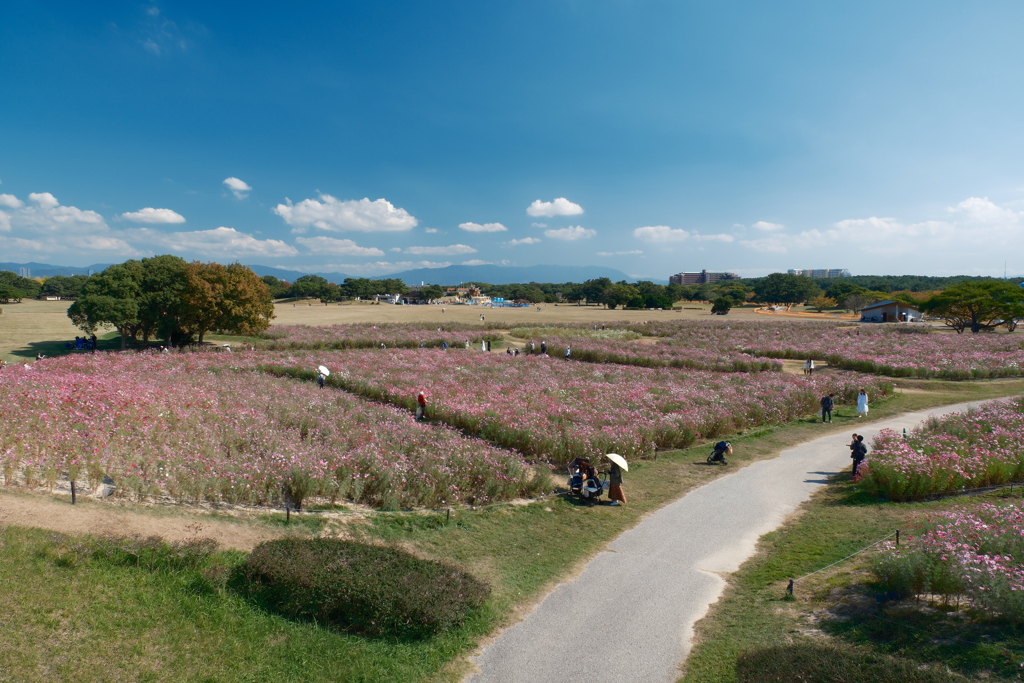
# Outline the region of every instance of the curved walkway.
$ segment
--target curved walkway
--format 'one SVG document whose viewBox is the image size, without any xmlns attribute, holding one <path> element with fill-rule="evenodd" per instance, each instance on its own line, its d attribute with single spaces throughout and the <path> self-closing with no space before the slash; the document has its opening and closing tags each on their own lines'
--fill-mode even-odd
<svg viewBox="0 0 1024 683">
<path fill-rule="evenodd" d="M 850 467 L 849 434 L 843 433 L 817 438 L 784 451 L 775 459 L 756 462 L 691 492 L 652 515 L 610 543 L 606 549 L 589 562 L 580 576 L 555 588 L 525 619 L 506 630 L 471 658 L 479 670 L 467 679 L 473 683 L 567 683 L 601 680 L 622 682 L 676 682 L 680 665 L 688 655 L 694 624 L 720 596 L 726 584 L 721 574 L 733 572 L 754 553 L 758 538 L 774 529 L 833 474 Z M 907 414 L 880 422 L 853 427 L 869 441 L 881 428 L 910 429 L 930 416 L 965 410 L 979 402 L 953 405 Z"/>
</svg>

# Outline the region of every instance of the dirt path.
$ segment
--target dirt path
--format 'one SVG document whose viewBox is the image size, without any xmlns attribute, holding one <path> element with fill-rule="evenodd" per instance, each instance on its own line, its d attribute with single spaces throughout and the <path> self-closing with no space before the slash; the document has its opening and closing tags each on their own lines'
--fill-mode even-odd
<svg viewBox="0 0 1024 683">
<path fill-rule="evenodd" d="M 74 507 L 67 502 L 35 495 L 0 492 L 0 524 L 40 528 L 70 534 L 95 534 L 159 536 L 170 542 L 183 540 L 196 536 L 215 539 L 222 547 L 248 551 L 260 542 L 287 535 L 288 532 L 246 521 L 224 521 L 201 514 L 178 511 L 138 511 L 89 500 L 82 500 Z"/>
</svg>

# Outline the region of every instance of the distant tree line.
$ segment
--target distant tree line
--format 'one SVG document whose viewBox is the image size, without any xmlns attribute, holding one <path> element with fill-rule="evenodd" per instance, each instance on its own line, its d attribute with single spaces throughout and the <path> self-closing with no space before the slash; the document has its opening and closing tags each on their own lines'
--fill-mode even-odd
<svg viewBox="0 0 1024 683">
<path fill-rule="evenodd" d="M 151 339 L 159 339 L 176 346 L 202 341 L 206 333 L 213 331 L 245 335 L 256 335 L 266 330 L 274 314 L 271 294 L 266 284 L 249 268 L 236 263 L 226 266 L 216 263 L 187 262 L 177 256 L 163 255 L 114 265 L 88 278 L 75 302 L 68 308 L 68 318 L 88 335 L 103 327 L 112 327 L 120 333 L 122 350 L 128 342 L 148 344 Z"/>
<path fill-rule="evenodd" d="M 358 298 L 365 299 L 378 295 L 403 294 L 409 289 L 401 279 L 383 279 L 373 280 L 366 278 L 346 278 L 342 284 L 333 283 L 319 275 L 308 275 L 299 277 L 292 284 L 269 275 L 262 278 L 274 299 L 293 298 L 313 298 L 325 303 Z"/>
</svg>

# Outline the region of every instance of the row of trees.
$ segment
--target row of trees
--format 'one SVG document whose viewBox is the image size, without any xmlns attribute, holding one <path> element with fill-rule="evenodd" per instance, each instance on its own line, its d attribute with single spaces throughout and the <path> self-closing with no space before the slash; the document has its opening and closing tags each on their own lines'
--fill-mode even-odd
<svg viewBox="0 0 1024 683">
<path fill-rule="evenodd" d="M 216 263 L 187 262 L 177 256 L 165 255 L 114 265 L 91 277 L 82 285 L 80 297 L 68 308 L 68 318 L 88 335 L 102 327 L 111 326 L 120 333 L 122 350 L 129 340 L 146 344 L 152 339 L 163 339 L 175 346 L 203 341 L 205 333 L 216 331 L 245 335 L 256 335 L 267 329 L 274 314 L 270 288 L 250 269 L 237 263 L 226 266 Z"/>
<path fill-rule="evenodd" d="M 400 279 L 385 279 L 373 280 L 366 278 L 346 278 L 342 284 L 332 283 L 319 275 L 306 275 L 296 279 L 294 283 L 289 283 L 272 276 L 265 276 L 261 279 L 267 286 L 273 298 L 314 298 L 326 303 L 345 299 L 368 298 L 376 295 L 393 294 L 404 294 L 407 290 L 407 285 Z M 443 295 L 443 289 L 439 287 L 440 292 L 439 296 Z"/>
</svg>

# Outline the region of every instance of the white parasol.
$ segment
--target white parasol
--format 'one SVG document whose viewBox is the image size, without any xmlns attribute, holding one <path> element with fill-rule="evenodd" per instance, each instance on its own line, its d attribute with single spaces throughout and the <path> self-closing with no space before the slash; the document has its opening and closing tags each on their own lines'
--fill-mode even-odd
<svg viewBox="0 0 1024 683">
<path fill-rule="evenodd" d="M 330 370 L 325 366 L 322 365 L 318 367 L 318 371 L 325 376 L 329 376 L 330 374 Z"/>
<path fill-rule="evenodd" d="M 616 464 L 620 467 L 625 471 L 628 471 L 628 464 L 624 457 L 618 454 L 614 453 L 609 453 L 604 456 Z"/>
</svg>

